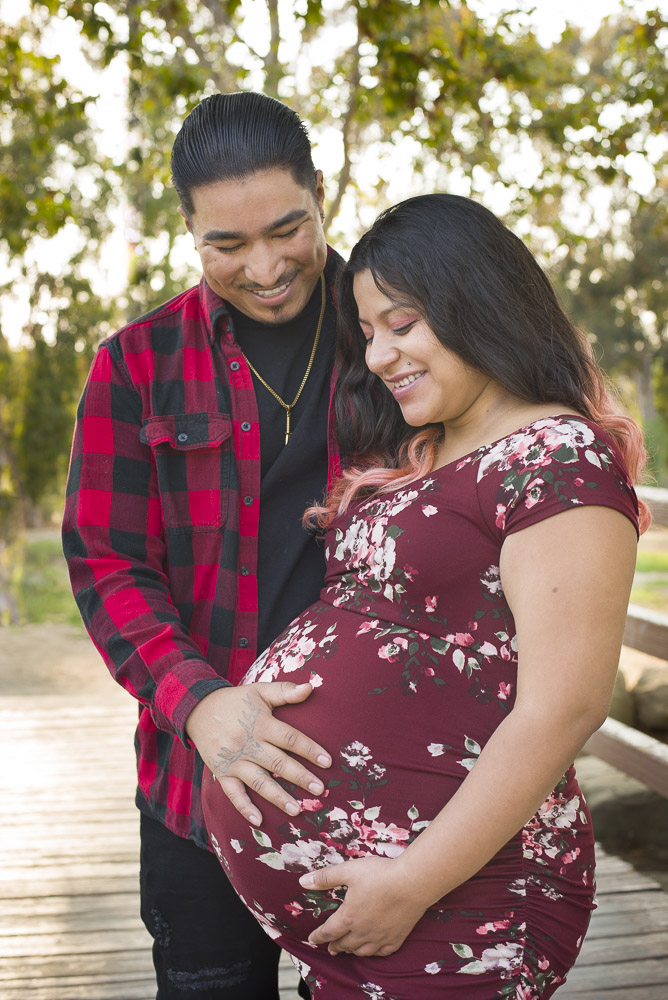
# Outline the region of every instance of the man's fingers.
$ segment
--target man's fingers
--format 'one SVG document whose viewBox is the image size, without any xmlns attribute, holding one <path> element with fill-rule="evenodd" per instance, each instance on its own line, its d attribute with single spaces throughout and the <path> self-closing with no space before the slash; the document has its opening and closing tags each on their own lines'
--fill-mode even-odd
<svg viewBox="0 0 668 1000">
<path fill-rule="evenodd" d="M 262 816 L 255 805 L 252 802 L 246 792 L 246 787 L 242 781 L 233 777 L 224 777 L 216 780 L 218 780 L 222 789 L 238 812 L 246 818 L 248 822 L 255 826 L 259 826 L 262 821 Z"/>
<path fill-rule="evenodd" d="M 265 700 L 272 708 L 287 704 L 297 703 L 305 700 L 313 692 L 313 687 L 310 683 L 306 682 L 298 684 L 288 681 L 278 681 L 274 682 L 258 682 L 257 687 L 262 690 L 262 695 Z"/>
<path fill-rule="evenodd" d="M 265 741 L 283 749 L 293 756 L 299 756 L 319 767 L 326 768 L 331 767 L 331 757 L 326 750 L 299 730 L 280 721 L 272 716 L 271 721 L 263 734 Z M 300 786 L 308 788 L 308 784 L 299 781 Z"/>
<path fill-rule="evenodd" d="M 254 805 L 245 791 L 245 786 L 289 815 L 295 817 L 301 810 L 301 806 L 272 776 L 266 769 L 251 762 L 239 762 L 235 770 L 235 777 L 226 776 L 220 779 L 221 786 L 237 809 L 254 825 L 258 825 L 262 817 L 254 824 L 250 816 L 260 817 L 259 810 Z M 236 785 L 230 794 L 226 787 L 226 782 L 238 782 L 244 789 L 243 796 Z M 310 781 L 314 780 L 310 775 Z"/>
</svg>

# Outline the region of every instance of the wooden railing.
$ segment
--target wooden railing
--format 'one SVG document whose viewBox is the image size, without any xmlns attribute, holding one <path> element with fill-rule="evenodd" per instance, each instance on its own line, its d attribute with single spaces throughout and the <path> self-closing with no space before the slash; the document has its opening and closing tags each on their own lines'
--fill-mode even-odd
<svg viewBox="0 0 668 1000">
<path fill-rule="evenodd" d="M 640 781 L 653 790 L 668 798 L 668 746 L 653 737 L 614 719 L 608 718 L 604 724 L 587 742 L 585 750 Z M 668 660 L 668 615 L 643 608 L 636 605 L 629 605 L 624 636 L 624 645 L 664 660 Z M 646 487 L 638 489 L 638 495 L 650 506 L 655 524 L 668 528 L 668 489 Z"/>
</svg>

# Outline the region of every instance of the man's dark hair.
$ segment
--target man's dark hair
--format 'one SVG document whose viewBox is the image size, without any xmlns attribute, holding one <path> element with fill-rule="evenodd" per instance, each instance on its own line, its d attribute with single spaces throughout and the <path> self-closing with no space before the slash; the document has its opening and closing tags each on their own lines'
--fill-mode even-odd
<svg viewBox="0 0 668 1000">
<path fill-rule="evenodd" d="M 192 190 L 219 181 L 238 180 L 263 170 L 276 168 L 289 170 L 297 185 L 316 193 L 316 178 L 307 129 L 297 113 L 276 99 L 254 92 L 217 93 L 206 98 L 188 115 L 175 139 L 171 156 L 172 179 L 184 210 L 189 217 L 193 214 Z"/>
</svg>

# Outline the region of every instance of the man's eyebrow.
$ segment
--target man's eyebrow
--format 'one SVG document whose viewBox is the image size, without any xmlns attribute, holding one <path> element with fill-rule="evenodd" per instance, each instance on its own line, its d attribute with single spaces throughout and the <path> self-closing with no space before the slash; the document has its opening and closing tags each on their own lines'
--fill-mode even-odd
<svg viewBox="0 0 668 1000">
<path fill-rule="evenodd" d="M 274 221 L 263 230 L 263 234 L 269 234 L 291 223 L 302 219 L 310 214 L 305 210 L 300 210 L 296 209 L 288 213 L 279 219 Z M 216 229 L 212 229 L 203 234 L 203 239 L 207 241 L 242 240 L 247 236 L 243 232 L 237 231 L 228 231 Z"/>
</svg>

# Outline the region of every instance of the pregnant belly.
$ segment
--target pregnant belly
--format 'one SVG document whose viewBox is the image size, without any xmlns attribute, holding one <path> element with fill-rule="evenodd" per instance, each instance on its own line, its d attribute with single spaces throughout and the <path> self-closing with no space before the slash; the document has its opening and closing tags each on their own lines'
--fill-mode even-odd
<svg viewBox="0 0 668 1000">
<path fill-rule="evenodd" d="M 318 685 L 305 702 L 275 709 L 275 716 L 321 743 L 333 757 L 331 769 L 309 768 L 326 786 L 321 797 L 289 785 L 289 790 L 301 804 L 301 813 L 293 819 L 251 791 L 249 795 L 264 816 L 260 829 L 255 829 L 236 811 L 209 772 L 204 772 L 203 799 L 205 819 L 212 843 L 237 892 L 271 933 L 303 940 L 338 902 L 337 894 L 302 890 L 298 880 L 304 872 L 363 856 L 396 857 L 415 838 L 455 792 L 466 775 L 464 736 L 445 753 L 444 720 L 448 714 L 448 687 L 434 683 L 433 672 L 416 675 L 414 690 L 407 686 L 404 662 L 378 656 L 379 645 L 372 635 L 359 635 L 360 617 L 325 606 L 317 618 L 311 610 L 296 621 L 288 642 L 284 637 L 267 652 L 250 671 L 244 681 L 269 680 L 313 681 Z"/>
</svg>

